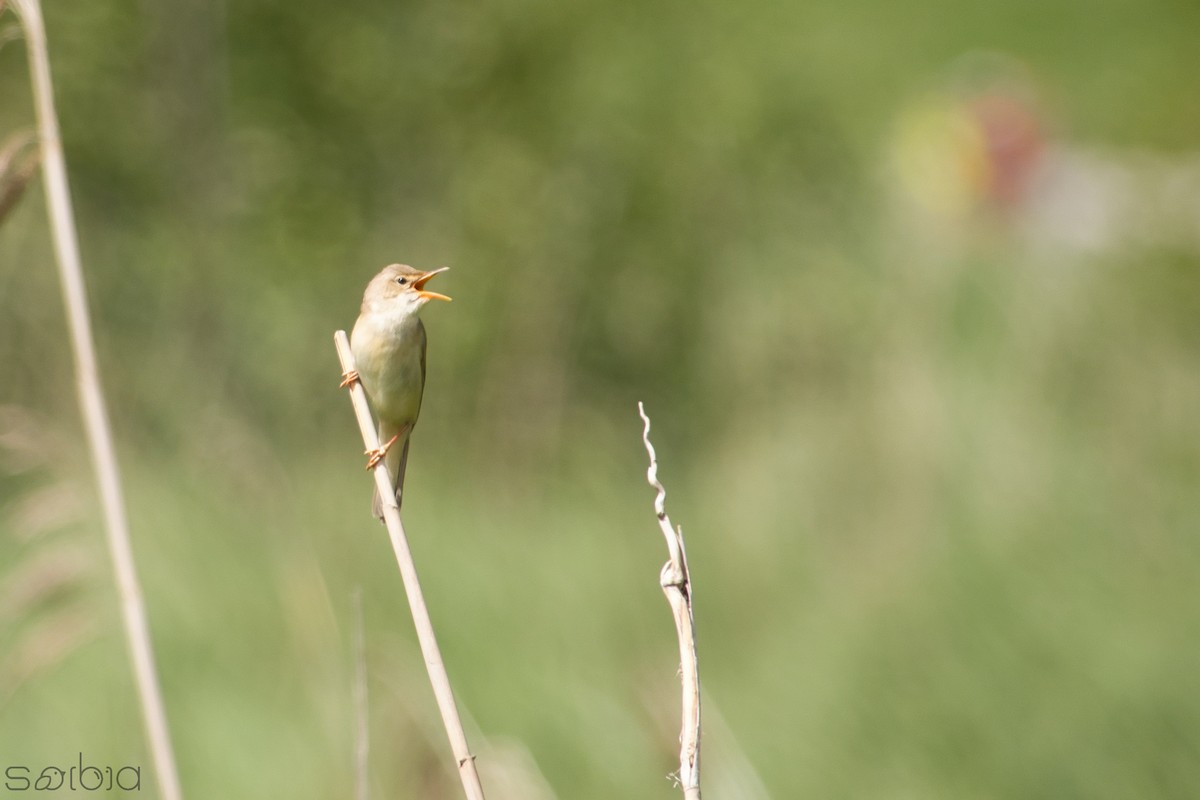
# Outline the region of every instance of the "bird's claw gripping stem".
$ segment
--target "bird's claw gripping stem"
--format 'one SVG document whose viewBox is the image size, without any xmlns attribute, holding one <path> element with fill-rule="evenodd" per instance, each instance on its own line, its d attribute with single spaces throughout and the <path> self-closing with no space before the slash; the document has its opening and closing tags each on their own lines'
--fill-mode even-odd
<svg viewBox="0 0 1200 800">
<path fill-rule="evenodd" d="M 368 450 L 363 453 L 369 457 L 366 467 L 366 470 L 370 471 L 377 466 L 386 455 L 388 451 L 399 438 L 399 434 L 396 434 L 386 443 L 379 448 L 372 450 Z"/>
<path fill-rule="evenodd" d="M 343 379 L 339 385 L 339 388 L 345 388 L 359 381 L 360 377 L 357 370 L 348 370 L 341 375 Z"/>
</svg>

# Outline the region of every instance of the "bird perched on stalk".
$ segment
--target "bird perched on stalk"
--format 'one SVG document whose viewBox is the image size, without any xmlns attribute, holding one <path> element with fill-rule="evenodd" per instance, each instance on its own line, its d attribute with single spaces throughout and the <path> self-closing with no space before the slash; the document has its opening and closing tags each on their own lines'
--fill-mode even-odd
<svg viewBox="0 0 1200 800">
<path fill-rule="evenodd" d="M 430 300 L 451 300 L 449 296 L 426 290 L 425 283 L 449 267 L 424 272 L 403 264 L 393 264 L 383 268 L 367 285 L 359 315 L 351 335 L 351 346 L 357 370 L 344 374 L 343 387 L 360 380 L 377 417 L 380 448 L 365 453 L 368 457 L 367 470 L 373 469 L 381 460 L 385 461 L 394 485 L 396 504 L 400 505 L 411 433 L 419 415 L 426 374 L 426 332 L 417 312 Z M 376 488 L 371 511 L 377 518 L 383 519 L 382 500 Z"/>
</svg>

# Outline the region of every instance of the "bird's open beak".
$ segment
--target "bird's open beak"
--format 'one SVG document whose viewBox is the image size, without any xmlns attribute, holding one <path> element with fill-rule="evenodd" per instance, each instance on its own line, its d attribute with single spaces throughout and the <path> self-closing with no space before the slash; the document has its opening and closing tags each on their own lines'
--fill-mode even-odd
<svg viewBox="0 0 1200 800">
<path fill-rule="evenodd" d="M 446 295 L 435 292 L 424 290 L 424 285 L 434 276 L 449 269 L 449 267 L 443 267 L 424 273 L 414 281 L 413 285 L 420 297 L 426 300 L 431 300 L 435 299 L 449 302 L 452 298 Z"/>
</svg>

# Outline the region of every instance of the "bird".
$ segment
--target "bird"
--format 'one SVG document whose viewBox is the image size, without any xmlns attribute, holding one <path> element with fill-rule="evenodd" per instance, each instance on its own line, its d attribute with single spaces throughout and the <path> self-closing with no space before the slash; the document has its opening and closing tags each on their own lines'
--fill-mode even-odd
<svg viewBox="0 0 1200 800">
<path fill-rule="evenodd" d="M 446 271 L 448 267 L 424 271 L 402 264 L 390 264 L 382 269 L 366 286 L 360 312 L 350 338 L 356 368 L 343 375 L 342 387 L 360 381 L 377 418 L 380 448 L 366 451 L 368 471 L 384 461 L 393 482 L 396 505 L 400 506 L 411 434 L 420 412 L 426 375 L 426 332 L 418 313 L 429 300 L 451 301 L 451 297 L 425 289 L 425 284 L 434 276 Z M 376 487 L 371 514 L 383 520 L 383 501 Z"/>
</svg>

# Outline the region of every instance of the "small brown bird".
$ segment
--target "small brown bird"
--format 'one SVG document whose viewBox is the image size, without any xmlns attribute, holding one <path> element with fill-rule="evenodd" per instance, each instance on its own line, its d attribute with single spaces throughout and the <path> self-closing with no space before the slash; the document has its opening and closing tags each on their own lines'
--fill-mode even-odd
<svg viewBox="0 0 1200 800">
<path fill-rule="evenodd" d="M 370 281 L 365 291 L 360 313 L 351 335 L 351 346 L 358 372 L 346 374 L 343 386 L 360 379 L 378 419 L 380 449 L 368 452 L 368 470 L 384 459 L 394 483 L 396 504 L 400 505 L 411 432 L 419 416 L 426 373 L 426 332 L 417 312 L 431 299 L 450 301 L 451 297 L 423 289 L 429 279 L 449 268 L 421 271 L 406 265 L 393 264 L 386 267 Z M 376 490 L 371 511 L 377 518 L 383 519 L 382 500 Z"/>
</svg>

